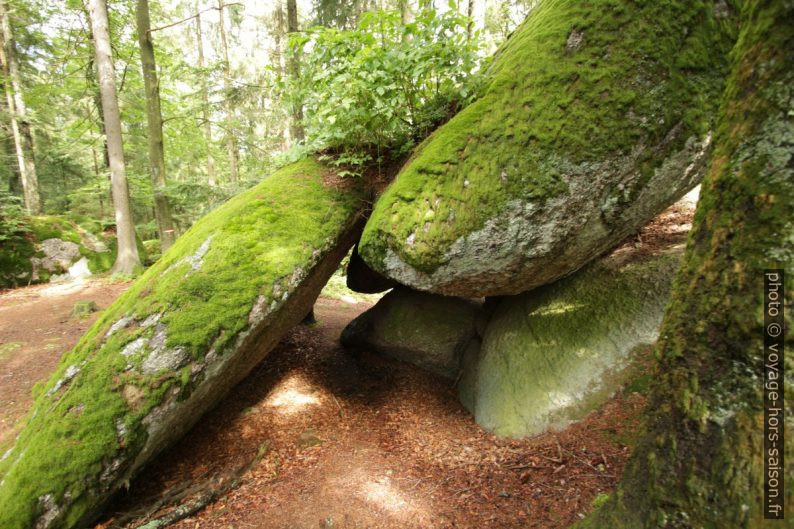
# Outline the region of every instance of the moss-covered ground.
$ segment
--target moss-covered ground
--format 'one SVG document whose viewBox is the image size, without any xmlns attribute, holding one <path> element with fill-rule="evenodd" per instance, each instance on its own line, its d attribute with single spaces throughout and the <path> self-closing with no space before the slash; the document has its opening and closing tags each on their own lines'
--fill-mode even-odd
<svg viewBox="0 0 794 529">
<path fill-rule="evenodd" d="M 361 206 L 361 196 L 354 188 L 344 189 L 326 186 L 323 179 L 329 170 L 312 160 L 304 160 L 281 169 L 257 186 L 237 196 L 195 224 L 174 246 L 101 316 L 70 353 L 65 355 L 52 379 L 35 389 L 36 403 L 16 444 L 0 463 L 0 527 L 30 528 L 45 509 L 39 499 L 49 495 L 60 510 L 51 527 L 74 527 L 92 515 L 146 441 L 147 432 L 141 420 L 175 387 L 184 399 L 199 381 L 191 378 L 191 367 L 202 360 L 211 348 L 221 354 L 249 325 L 249 314 L 259 296 L 277 302 L 282 298 L 277 285 L 314 261 L 352 221 Z M 182 368 L 145 375 L 139 370 L 144 354 L 122 356 L 123 348 L 139 338 L 152 338 L 153 327 L 142 324 L 148 316 L 158 314 L 167 332 L 166 348 L 186 351 L 190 362 Z M 110 333 L 111 326 L 126 317 L 129 324 Z M 118 469 L 110 464 L 117 460 L 122 462 Z"/>
<path fill-rule="evenodd" d="M 104 232 L 102 222 L 78 216 L 41 215 L 27 218 L 25 224 L 16 232 L 8 237 L 0 247 L 0 288 L 22 286 L 31 283 L 48 281 L 52 272 L 39 268 L 37 280 L 32 278 L 33 269 L 31 258 L 44 256 L 43 252 L 38 248 L 38 244 L 48 239 L 57 239 L 78 244 L 81 256 L 87 258 L 89 270 L 94 274 L 106 273 L 114 265 L 116 254 L 116 240 L 113 232 Z M 138 248 L 142 260 L 147 261 L 148 251 L 139 239 Z M 94 246 L 97 242 L 105 246 L 105 251 L 100 251 Z M 63 273 L 67 270 L 61 270 L 54 273 Z"/>
</svg>

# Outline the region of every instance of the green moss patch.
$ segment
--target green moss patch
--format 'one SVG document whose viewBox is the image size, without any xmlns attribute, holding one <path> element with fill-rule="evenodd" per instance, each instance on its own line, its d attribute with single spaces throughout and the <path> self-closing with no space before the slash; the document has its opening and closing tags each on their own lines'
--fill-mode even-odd
<svg viewBox="0 0 794 529">
<path fill-rule="evenodd" d="M 340 232 L 350 226 L 363 202 L 359 191 L 325 186 L 323 178 L 329 170 L 311 159 L 282 168 L 257 186 L 237 196 L 195 224 L 100 317 L 71 352 L 64 356 L 51 380 L 35 388 L 36 402 L 17 443 L 0 465 L 0 527 L 31 527 L 42 512 L 39 499 L 49 494 L 61 510 L 51 527 L 68 527 L 87 522 L 122 478 L 144 445 L 148 434 L 143 419 L 168 397 L 177 393 L 183 399 L 201 382 L 201 365 L 210 351 L 221 356 L 249 326 L 249 317 L 259 308 L 281 303 L 290 281 L 334 243 Z M 148 354 L 158 346 L 166 353 L 159 359 L 171 367 L 159 369 Z"/>
<path fill-rule="evenodd" d="M 633 189 L 621 189 L 614 201 L 631 201 L 668 155 L 680 151 L 689 137 L 705 138 L 717 108 L 733 34 L 733 20 L 717 20 L 713 1 L 609 1 L 595 3 L 576 0 L 550 0 L 542 2 L 497 53 L 483 97 L 459 113 L 424 142 L 375 206 L 360 243 L 361 256 L 376 270 L 387 273 L 384 261 L 390 249 L 415 270 L 430 274 L 447 261 L 452 244 L 498 217 L 512 200 L 541 204 L 567 192 L 566 174 L 574 164 L 604 163 L 620 157 L 638 156 L 632 163 L 640 175 Z M 673 128 L 677 133 L 667 138 Z"/>
</svg>

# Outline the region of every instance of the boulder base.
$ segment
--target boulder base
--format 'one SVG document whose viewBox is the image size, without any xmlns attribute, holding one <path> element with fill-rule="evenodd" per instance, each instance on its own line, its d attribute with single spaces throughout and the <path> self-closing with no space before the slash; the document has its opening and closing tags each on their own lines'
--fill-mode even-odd
<svg viewBox="0 0 794 529">
<path fill-rule="evenodd" d="M 524 294 L 505 298 L 497 306 L 486 327 L 480 350 L 473 349 L 464 356 L 463 371 L 458 388 L 460 400 L 473 414 L 480 425 L 500 435 L 515 437 L 535 435 L 552 428 L 561 428 L 599 406 L 624 383 L 636 353 L 644 351 L 655 342 L 675 275 L 683 252 L 682 244 L 651 255 L 637 256 L 620 252 L 599 260 L 567 278 Z"/>
<path fill-rule="evenodd" d="M 341 341 L 346 346 L 373 350 L 399 360 L 408 362 L 445 377 L 454 379 L 459 372 L 461 355 L 468 344 L 475 336 L 474 320 L 481 304 L 471 300 L 434 295 L 403 288 L 396 288 L 384 296 L 375 306 L 352 321 L 343 331 Z"/>
</svg>

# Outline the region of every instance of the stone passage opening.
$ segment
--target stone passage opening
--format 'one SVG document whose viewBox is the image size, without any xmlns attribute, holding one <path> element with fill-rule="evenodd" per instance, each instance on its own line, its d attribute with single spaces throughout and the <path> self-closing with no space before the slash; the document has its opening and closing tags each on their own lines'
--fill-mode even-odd
<svg viewBox="0 0 794 529">
<path fill-rule="evenodd" d="M 364 349 L 352 351 L 341 346 L 338 339 L 344 327 L 369 306 L 321 297 L 315 306 L 316 324 L 296 326 L 244 382 L 170 450 L 157 457 L 107 511 L 103 528 L 130 513 L 140 514 L 164 497 L 196 487 L 214 487 L 253 460 L 257 460 L 235 489 L 174 527 L 348 528 L 565 527 L 589 510 L 596 497 L 611 490 L 628 454 L 628 441 L 644 399 L 637 392 L 619 398 L 571 430 L 519 441 L 496 437 L 479 427 L 458 401 L 453 380 Z"/>
<path fill-rule="evenodd" d="M 128 519 L 156 518 L 208 490 L 225 490 L 212 503 L 174 525 L 181 528 L 276 527 L 410 528 L 481 527 L 564 528 L 586 515 L 613 490 L 633 447 L 652 367 L 648 346 L 636 353 L 614 392 L 606 396 L 578 422 L 521 439 L 497 436 L 478 425 L 466 407 L 475 409 L 466 362 L 476 362 L 489 320 L 500 300 L 465 300 L 438 297 L 374 283 L 372 277 L 364 277 L 354 254 L 344 260 L 314 305 L 313 316 L 291 330 L 265 360 L 180 442 L 157 458 L 107 510 L 102 527 L 123 527 Z M 678 208 L 666 212 L 615 252 L 622 262 L 634 258 L 638 248 L 652 252 L 680 243 L 688 228 L 688 213 Z M 361 290 L 383 290 L 389 293 L 363 294 L 348 290 L 346 271 L 353 268 L 352 282 Z M 525 410 L 508 410 L 521 416 Z M 227 491 L 224 482 L 236 485 Z"/>
</svg>

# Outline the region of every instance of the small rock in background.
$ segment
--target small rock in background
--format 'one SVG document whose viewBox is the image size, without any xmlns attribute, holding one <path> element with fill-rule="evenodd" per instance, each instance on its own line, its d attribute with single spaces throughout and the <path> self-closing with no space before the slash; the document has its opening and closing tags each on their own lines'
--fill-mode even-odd
<svg viewBox="0 0 794 529">
<path fill-rule="evenodd" d="M 73 308 L 72 315 L 77 318 L 82 319 L 88 317 L 91 313 L 98 312 L 100 309 L 97 304 L 93 301 L 89 300 L 81 300 L 76 302 Z"/>
</svg>

